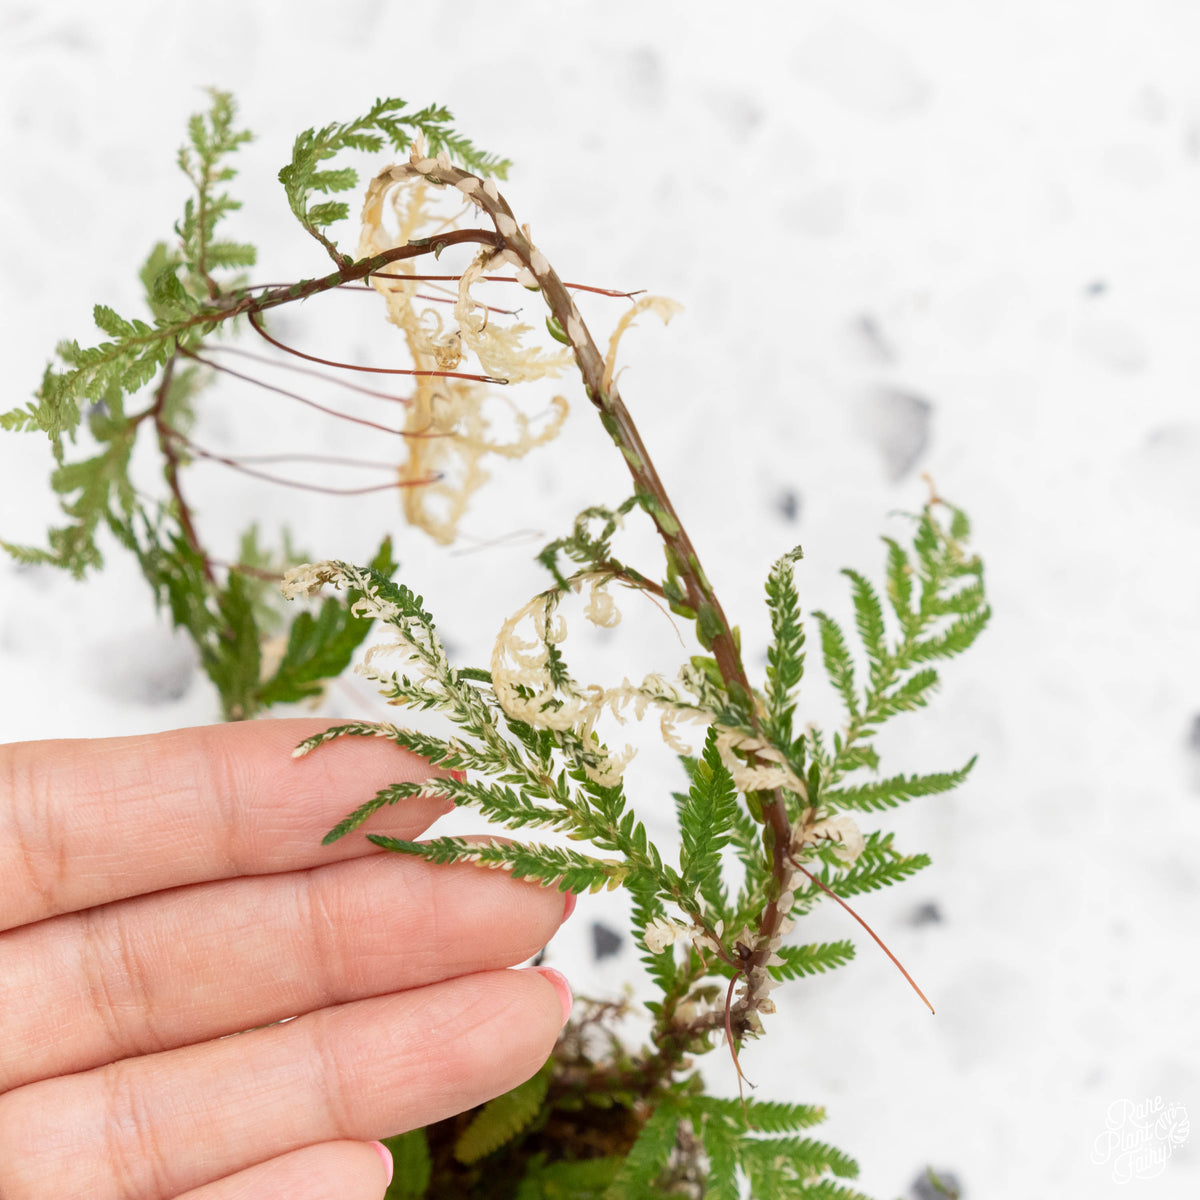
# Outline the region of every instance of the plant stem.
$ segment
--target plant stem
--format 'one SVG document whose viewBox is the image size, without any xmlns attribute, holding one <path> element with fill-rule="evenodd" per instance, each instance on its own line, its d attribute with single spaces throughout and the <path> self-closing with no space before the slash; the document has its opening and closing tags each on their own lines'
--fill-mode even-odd
<svg viewBox="0 0 1200 1200">
<path fill-rule="evenodd" d="M 615 379 L 607 379 L 604 361 L 566 286 L 520 225 L 503 197 L 473 174 L 434 159 L 413 160 L 406 168 L 392 168 L 393 178 L 412 177 L 463 190 L 495 223 L 500 248 L 509 252 L 535 277 L 547 305 L 572 348 L 588 397 L 627 464 L 639 502 L 654 522 L 663 541 L 669 563 L 685 586 L 689 607 L 695 611 L 702 644 L 709 645 L 733 707 L 740 709 L 753 731 L 760 731 L 756 705 L 731 626 L 636 426 L 622 400 Z M 781 790 L 755 793 L 762 812 L 764 851 L 770 855 L 777 896 L 785 891 L 792 830 Z M 780 936 L 780 927 L 787 914 L 770 898 L 763 912 L 756 942 L 742 965 L 746 973 L 764 966 Z M 750 989 L 734 1008 L 734 1027 L 744 1036 L 755 997 Z"/>
<path fill-rule="evenodd" d="M 624 457 L 642 505 L 654 521 L 667 552 L 686 588 L 689 606 L 699 613 L 706 608 L 715 618 L 720 629 L 711 639 L 712 652 L 732 702 L 743 709 L 753 730 L 760 729 L 753 694 L 729 622 L 637 428 L 618 391 L 616 379 L 604 381 L 604 361 L 571 296 L 553 268 L 519 228 L 505 237 L 505 244 L 536 277 L 550 311 L 564 331 L 573 350 L 588 395 L 605 428 Z M 792 833 L 781 791 L 757 793 L 764 819 L 764 847 L 772 858 L 773 875 L 783 885 Z M 768 945 L 785 916 L 773 899 L 764 910 L 757 944 L 746 968 L 761 966 L 772 952 Z M 517 223 L 506 202 L 480 190 L 474 195 L 502 229 Z M 436 173 L 452 185 L 467 176 L 465 172 L 441 169 Z"/>
<path fill-rule="evenodd" d="M 159 446 L 165 460 L 164 473 L 174 500 L 181 529 L 188 543 L 200 559 L 206 580 L 215 587 L 216 581 L 207 556 L 199 540 L 192 520 L 191 511 L 183 496 L 179 479 L 180 458 L 175 443 L 180 436 L 167 422 L 164 413 L 172 382 L 177 355 L 173 353 L 165 364 L 153 404 L 147 415 L 153 415 Z"/>
</svg>

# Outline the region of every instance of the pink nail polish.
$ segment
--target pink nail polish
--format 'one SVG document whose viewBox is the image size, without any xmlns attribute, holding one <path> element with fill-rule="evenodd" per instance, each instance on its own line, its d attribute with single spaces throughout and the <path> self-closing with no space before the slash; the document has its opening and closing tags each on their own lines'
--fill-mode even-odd
<svg viewBox="0 0 1200 1200">
<path fill-rule="evenodd" d="M 382 1158 L 386 1166 L 387 1172 L 387 1182 L 390 1186 L 394 1173 L 394 1162 L 390 1151 L 382 1142 L 374 1141 L 369 1144 L 375 1148 Z"/>
<path fill-rule="evenodd" d="M 575 909 L 577 901 L 577 897 L 574 893 L 567 891 L 563 915 L 561 919 L 563 923 L 570 917 Z"/>
<path fill-rule="evenodd" d="M 555 969 L 546 967 L 531 968 L 544 976 L 554 987 L 558 995 L 562 1007 L 563 1023 L 565 1024 L 571 1013 L 574 1001 L 572 990 L 565 976 Z"/>
</svg>

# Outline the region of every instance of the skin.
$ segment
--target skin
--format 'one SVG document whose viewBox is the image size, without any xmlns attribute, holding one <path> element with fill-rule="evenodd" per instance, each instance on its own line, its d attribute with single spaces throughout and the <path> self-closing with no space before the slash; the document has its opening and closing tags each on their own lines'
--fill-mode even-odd
<svg viewBox="0 0 1200 1200">
<path fill-rule="evenodd" d="M 279 719 L 120 739 L 34 742 L 0 747 L 0 1200 L 275 1200 L 379 1200 L 388 1172 L 373 1140 L 415 1128 L 481 1103 L 529 1078 L 549 1056 L 565 1016 L 553 979 L 534 970 L 507 970 L 538 952 L 564 919 L 564 894 L 470 864 L 439 866 L 379 851 L 358 832 L 326 848 L 319 840 L 335 822 L 386 783 L 431 777 L 429 764 L 381 739 L 346 739 L 294 760 L 294 745 L 330 722 Z M 363 829 L 414 840 L 447 808 L 443 800 L 418 798 L 377 813 Z"/>
</svg>

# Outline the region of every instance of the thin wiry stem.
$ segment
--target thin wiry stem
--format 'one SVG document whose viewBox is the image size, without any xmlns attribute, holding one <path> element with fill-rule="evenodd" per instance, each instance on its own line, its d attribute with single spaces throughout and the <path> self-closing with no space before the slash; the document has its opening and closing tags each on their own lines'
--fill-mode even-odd
<svg viewBox="0 0 1200 1200">
<path fill-rule="evenodd" d="M 280 485 L 323 494 L 351 496 L 432 484 L 442 478 L 438 473 L 419 479 L 404 480 L 398 479 L 386 484 L 347 488 L 342 488 L 315 484 L 308 481 L 290 479 L 257 470 L 246 465 L 243 458 L 217 454 L 201 447 L 176 430 L 168 429 L 169 436 L 183 445 L 192 456 L 221 464 L 247 475 Z M 393 464 L 373 464 L 377 466 L 397 470 Z"/>
<path fill-rule="evenodd" d="M 584 291 L 609 297 L 630 299 L 645 293 L 645 289 L 625 291 L 569 282 L 564 282 L 562 286 L 570 290 Z M 461 275 L 412 275 L 379 271 L 371 273 L 371 278 L 387 278 L 407 281 L 454 282 L 461 279 Z M 520 283 L 516 276 L 505 276 L 483 275 L 480 280 L 488 282 Z"/>
<path fill-rule="evenodd" d="M 214 343 L 205 347 L 206 352 L 218 351 L 246 358 L 276 368 L 310 376 L 360 394 L 410 406 L 413 402 L 410 397 L 397 396 L 355 383 L 340 376 L 320 371 L 288 360 L 255 353 L 241 348 L 222 343 Z"/>
<path fill-rule="evenodd" d="M 457 296 L 447 290 L 443 295 L 434 295 L 418 292 L 414 294 L 414 298 L 434 303 L 445 304 L 457 304 Z M 492 314 L 510 316 L 519 315 L 520 310 L 506 309 L 476 301 L 474 306 Z M 356 284 L 346 284 L 339 290 L 358 292 L 362 294 L 380 295 L 379 290 L 368 284 Z M 388 294 L 394 294 L 401 289 L 388 289 Z M 386 276 L 390 278 L 413 278 L 406 276 Z"/>
<path fill-rule="evenodd" d="M 293 391 L 266 382 L 211 361 L 192 351 L 183 351 L 188 357 L 212 369 L 253 384 L 263 389 L 289 398 L 330 416 L 396 436 L 405 437 L 417 437 L 429 435 L 388 426 L 360 417 L 345 413 L 321 404 Z"/>
<path fill-rule="evenodd" d="M 821 890 L 832 898 L 858 922 L 890 959 L 933 1014 L 935 1010 L 929 999 L 893 953 L 865 920 L 845 901 L 789 854 L 789 861 Z"/>
<path fill-rule="evenodd" d="M 164 474 L 175 503 L 181 529 L 187 542 L 200 558 L 203 571 L 208 582 L 214 584 L 215 580 L 195 529 L 190 509 L 183 496 L 179 478 L 180 460 L 172 442 L 176 432 L 167 422 L 164 413 L 172 383 L 177 355 L 173 354 L 165 364 L 153 404 L 149 410 L 131 421 L 131 426 L 136 425 L 144 416 L 153 415 L 156 433 L 165 462 Z"/>
<path fill-rule="evenodd" d="M 506 386 L 509 380 L 483 375 L 442 370 L 425 370 L 409 368 L 392 368 L 372 367 L 326 359 L 305 353 L 283 343 L 267 333 L 255 313 L 250 313 L 249 318 L 251 325 L 263 339 L 280 349 L 301 359 L 340 369 L 371 373 L 413 376 L 429 376 L 462 379 Z"/>
</svg>

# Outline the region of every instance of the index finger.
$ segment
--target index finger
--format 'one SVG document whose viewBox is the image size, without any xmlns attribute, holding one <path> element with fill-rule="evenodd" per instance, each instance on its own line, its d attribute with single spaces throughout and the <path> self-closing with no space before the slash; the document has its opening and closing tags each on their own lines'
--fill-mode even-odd
<svg viewBox="0 0 1200 1200">
<path fill-rule="evenodd" d="M 139 737 L 31 742 L 0 746 L 0 930 L 128 897 L 196 882 L 298 869 L 379 851 L 353 835 L 324 848 L 320 839 L 342 817 L 387 784 L 447 775 L 418 756 L 379 737 L 335 741 L 307 758 L 294 759 L 291 752 L 300 741 L 334 724 L 326 719 L 280 719 L 201 727 Z M 411 840 L 452 806 L 444 799 L 417 796 L 372 817 L 371 829 Z"/>
</svg>

